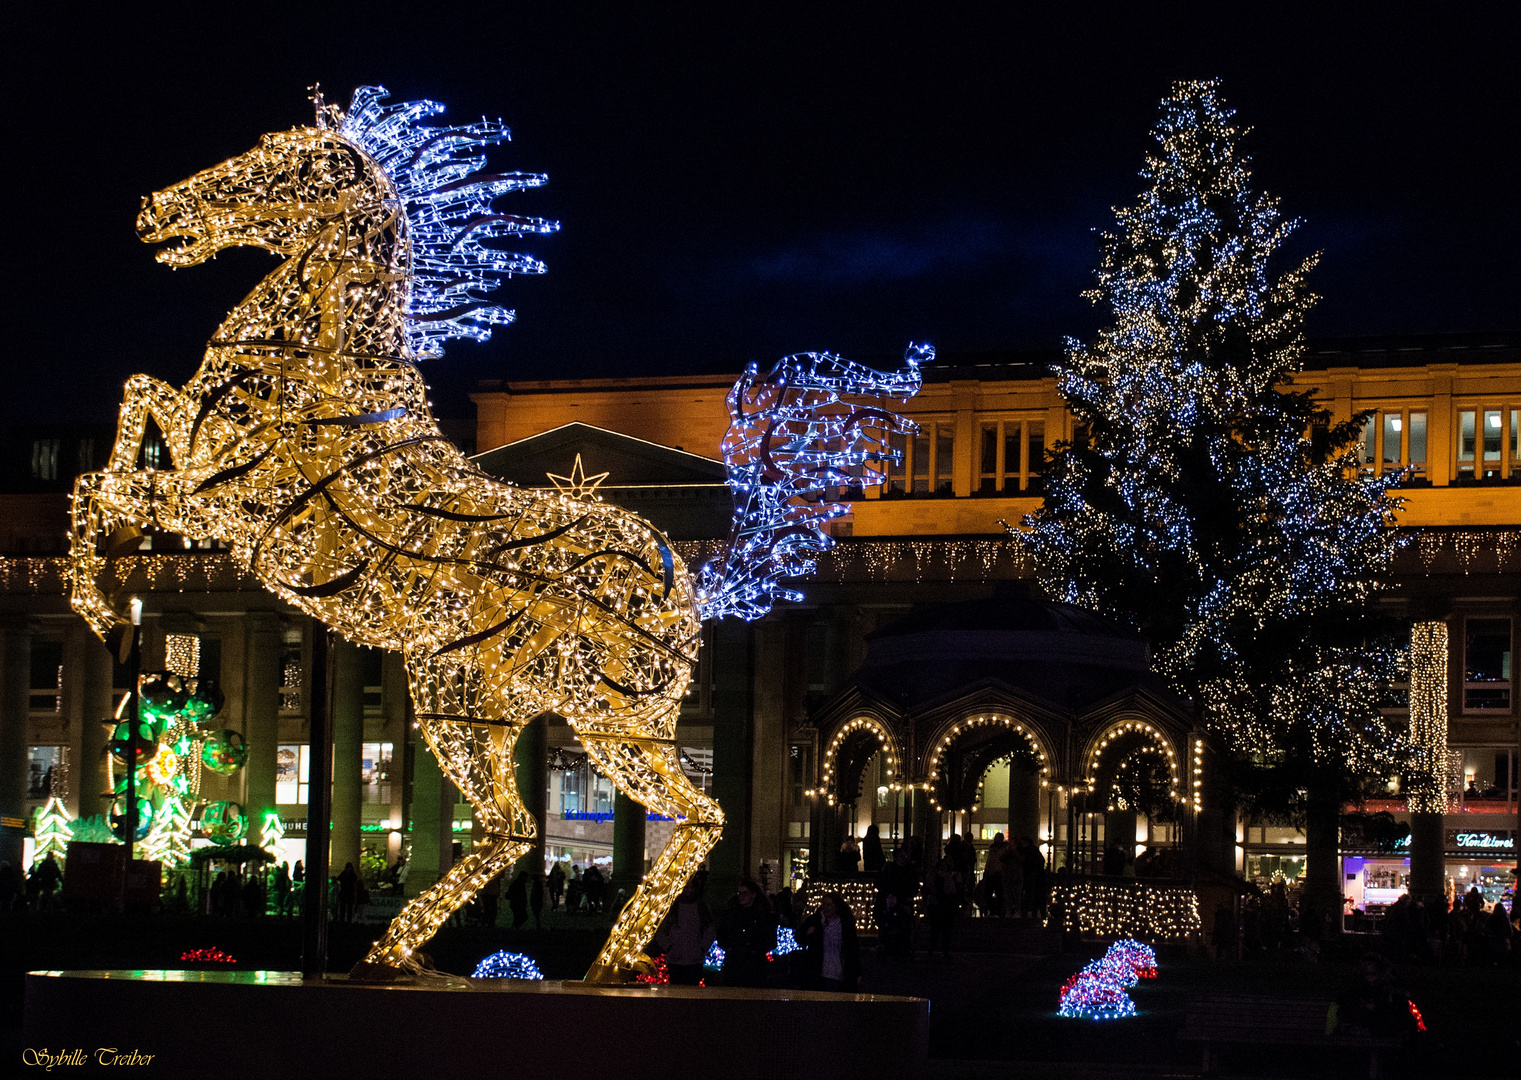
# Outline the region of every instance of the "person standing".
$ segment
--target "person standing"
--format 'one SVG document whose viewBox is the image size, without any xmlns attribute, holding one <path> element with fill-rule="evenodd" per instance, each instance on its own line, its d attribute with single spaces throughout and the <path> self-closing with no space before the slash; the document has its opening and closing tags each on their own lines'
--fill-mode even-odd
<svg viewBox="0 0 1521 1080">
<path fill-rule="evenodd" d="M 982 883 L 985 899 L 983 906 L 985 913 L 991 916 L 1002 916 L 1005 906 L 1005 895 L 1003 877 L 1003 851 L 1007 844 L 1002 831 L 995 833 L 987 853 Z"/>
<path fill-rule="evenodd" d="M 688 880 L 677 900 L 665 917 L 656 932 L 654 940 L 658 949 L 664 954 L 671 985 L 698 985 L 702 978 L 703 965 L 708 949 L 716 938 L 717 928 L 713 916 L 703 900 L 700 886 L 694 878 Z"/>
<path fill-rule="evenodd" d="M 855 838 L 848 835 L 842 842 L 837 857 L 837 872 L 842 874 L 853 875 L 859 871 L 861 856 L 861 851 Z"/>
<path fill-rule="evenodd" d="M 513 914 L 513 929 L 519 929 L 528 922 L 528 872 L 524 870 L 519 870 L 508 888 L 507 896 L 509 904 Z"/>
<path fill-rule="evenodd" d="M 291 888 L 292 884 L 288 862 L 282 861 L 275 874 L 274 884 L 276 896 L 276 904 L 277 914 L 282 917 L 289 913 Z"/>
<path fill-rule="evenodd" d="M 343 871 L 337 876 L 338 892 L 338 920 L 344 922 L 353 922 L 357 892 L 358 876 L 351 862 L 347 862 Z"/>
<path fill-rule="evenodd" d="M 547 886 L 549 894 L 551 911 L 558 910 L 565 888 L 566 876 L 560 862 L 556 860 L 547 877 Z"/>
<path fill-rule="evenodd" d="M 716 938 L 725 955 L 723 975 L 725 985 L 754 987 L 765 986 L 767 955 L 776 945 L 776 924 L 758 884 L 749 878 L 743 880 L 720 921 Z"/>
<path fill-rule="evenodd" d="M 962 904 L 961 886 L 951 858 L 947 856 L 941 859 L 927 881 L 926 888 L 931 928 L 929 952 L 932 956 L 938 941 L 944 957 L 949 958 L 951 933 Z"/>
<path fill-rule="evenodd" d="M 798 935 L 803 950 L 802 969 L 805 988 L 841 992 L 855 992 L 862 972 L 857 934 L 853 914 L 840 892 L 829 892 L 822 896 L 819 909 L 804 920 Z"/>
<path fill-rule="evenodd" d="M 877 874 L 884 868 L 886 861 L 879 828 L 875 823 L 867 828 L 863 842 L 862 851 L 863 869 L 868 874 Z"/>
</svg>

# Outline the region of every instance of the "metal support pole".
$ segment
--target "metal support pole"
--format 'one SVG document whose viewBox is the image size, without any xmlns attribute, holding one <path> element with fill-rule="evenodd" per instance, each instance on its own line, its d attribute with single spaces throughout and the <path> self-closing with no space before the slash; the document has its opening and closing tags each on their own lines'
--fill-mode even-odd
<svg viewBox="0 0 1521 1080">
<path fill-rule="evenodd" d="M 126 865 L 128 872 L 134 858 L 138 815 L 136 783 L 136 773 L 141 742 L 139 733 L 140 715 L 141 647 L 141 601 L 135 598 L 130 602 L 131 622 L 131 641 L 128 660 L 129 707 L 127 711 L 128 733 L 126 752 L 125 829 Z M 122 884 L 125 890 L 126 873 Z"/>
<path fill-rule="evenodd" d="M 302 976 L 319 980 L 325 972 L 327 953 L 329 856 L 331 813 L 332 750 L 330 718 L 330 634 L 323 624 L 314 620 L 311 668 L 311 678 L 306 879 L 303 900 Z"/>
</svg>

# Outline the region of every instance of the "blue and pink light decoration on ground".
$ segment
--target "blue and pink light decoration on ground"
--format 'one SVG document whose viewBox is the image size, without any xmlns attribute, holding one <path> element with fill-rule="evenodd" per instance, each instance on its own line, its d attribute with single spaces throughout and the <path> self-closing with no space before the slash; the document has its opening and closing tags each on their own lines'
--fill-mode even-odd
<svg viewBox="0 0 1521 1080">
<path fill-rule="evenodd" d="M 1124 939 L 1113 944 L 1101 958 L 1090 963 L 1066 982 L 1060 992 L 1059 1016 L 1103 1020 L 1131 1017 L 1136 1014 L 1135 1006 L 1127 991 L 1142 979 L 1155 978 L 1157 974 L 1156 957 L 1153 948 L 1133 939 Z"/>
<path fill-rule="evenodd" d="M 484 958 L 473 971 L 471 978 L 506 978 L 536 980 L 542 980 L 544 977 L 532 959 L 524 954 L 504 951 L 498 951 Z"/>
<path fill-rule="evenodd" d="M 823 530 L 828 521 L 850 510 L 839 494 L 878 485 L 886 476 L 879 469 L 902 455 L 890 447 L 890 435 L 917 432 L 917 425 L 879 403 L 882 398 L 910 399 L 922 385 L 919 365 L 933 359 L 935 350 L 926 345 L 909 346 L 904 369 L 887 373 L 827 353 L 802 353 L 784 357 L 764 376 L 751 364 L 726 398 L 732 422 L 721 445 L 735 513 L 725 555 L 702 566 L 696 576 L 699 609 L 704 620 L 735 616 L 748 621 L 764 616 L 777 600 L 801 601 L 802 595 L 781 585 L 784 578 L 806 576 L 815 570 L 817 555 L 833 546 L 834 539 Z"/>
</svg>

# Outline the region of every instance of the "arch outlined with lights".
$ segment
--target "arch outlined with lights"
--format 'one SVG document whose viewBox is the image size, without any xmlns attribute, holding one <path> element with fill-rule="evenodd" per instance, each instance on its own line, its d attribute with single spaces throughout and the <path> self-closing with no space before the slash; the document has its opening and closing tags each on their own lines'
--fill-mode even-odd
<svg viewBox="0 0 1521 1080">
<path fill-rule="evenodd" d="M 940 802 L 942 759 L 962 734 L 979 727 L 990 726 L 1002 726 L 1023 737 L 1039 763 L 1038 771 L 1042 790 L 1051 786 L 1051 755 L 1040 732 L 1027 722 L 1005 713 L 992 712 L 975 714 L 954 722 L 942 729 L 935 741 L 927 762 L 925 787 L 930 793 L 931 804 L 936 811 L 947 809 Z"/>
<path fill-rule="evenodd" d="M 843 724 L 832 736 L 822 758 L 820 786 L 807 792 L 810 796 L 822 796 L 830 806 L 837 804 L 838 784 L 838 760 L 841 749 L 853 738 L 863 733 L 876 738 L 880 752 L 885 755 L 890 790 L 901 790 L 901 755 L 896 740 L 887 724 L 875 716 L 860 714 Z"/>
<path fill-rule="evenodd" d="M 1099 766 L 1105 750 L 1114 742 L 1127 735 L 1137 735 L 1148 742 L 1164 756 L 1169 770 L 1171 797 L 1180 806 L 1187 805 L 1186 800 L 1193 798 L 1192 792 L 1185 796 L 1183 767 L 1178 750 L 1163 730 L 1149 721 L 1135 717 L 1116 719 L 1096 733 L 1084 754 L 1080 788 L 1085 787 L 1090 794 L 1096 791 Z"/>
</svg>

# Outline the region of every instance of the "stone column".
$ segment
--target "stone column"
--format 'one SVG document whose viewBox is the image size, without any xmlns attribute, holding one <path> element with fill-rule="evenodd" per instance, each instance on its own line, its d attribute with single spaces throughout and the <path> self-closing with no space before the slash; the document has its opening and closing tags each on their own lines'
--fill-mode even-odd
<svg viewBox="0 0 1521 1080">
<path fill-rule="evenodd" d="M 611 884 L 615 896 L 620 889 L 630 897 L 643 879 L 645 870 L 645 856 L 646 808 L 628 797 L 621 791 L 617 791 L 614 799 L 613 864 Z"/>
<path fill-rule="evenodd" d="M 18 867 L 22 862 L 27 825 L 25 819 L 28 788 L 28 756 L 31 644 L 34 630 L 25 617 L 7 617 L 0 625 L 0 859 Z"/>
<path fill-rule="evenodd" d="M 362 797 L 361 766 L 363 731 L 363 665 L 359 648 L 335 636 L 333 654 L 333 692 L 331 721 L 333 734 L 333 809 L 331 843 L 331 866 L 340 873 L 346 863 L 353 863 L 357 873 L 360 867 Z"/>
<path fill-rule="evenodd" d="M 80 714 L 81 754 L 74 772 L 74 787 L 78 817 L 105 815 L 109 811 L 108 784 L 106 770 L 107 723 L 112 719 L 112 657 L 109 651 L 87 628 L 81 627 L 77 651 L 81 705 Z"/>
<path fill-rule="evenodd" d="M 779 889 L 788 758 L 785 706 L 786 671 L 786 625 L 778 620 L 769 618 L 754 627 L 753 727 L 750 760 L 751 784 L 751 810 L 749 822 L 751 849 L 747 873 L 755 877 L 763 860 L 772 864 L 771 886 Z"/>
<path fill-rule="evenodd" d="M 446 800 L 445 791 L 449 784 L 418 730 L 413 729 L 414 754 L 411 814 L 411 849 L 408 861 L 406 892 L 407 896 L 416 896 L 438 881 L 452 861 L 452 796 Z"/>
<path fill-rule="evenodd" d="M 281 679 L 280 662 L 283 629 L 281 620 L 271 612 L 253 612 L 248 615 L 245 639 L 246 661 L 243 692 L 244 711 L 244 735 L 248 748 L 248 759 L 245 768 L 245 812 L 249 821 L 250 842 L 258 844 L 267 812 L 276 812 L 276 759 L 278 739 L 279 688 Z M 311 775 L 310 782 L 317 782 L 320 778 Z"/>
<path fill-rule="evenodd" d="M 714 761 L 711 791 L 727 818 L 721 839 L 709 856 L 708 904 L 716 906 L 726 904 L 736 890 L 740 879 L 749 874 L 750 856 L 747 829 L 750 808 L 749 761 L 751 718 L 751 627 L 736 620 L 724 620 L 715 625 L 712 632 Z"/>
<path fill-rule="evenodd" d="M 532 846 L 509 872 L 515 876 L 517 869 L 526 869 L 532 878 L 542 879 L 545 875 L 545 836 L 547 828 L 547 795 L 548 775 L 547 716 L 541 714 L 523 728 L 515 748 L 515 759 L 520 797 L 536 825 L 536 835 Z"/>
</svg>

